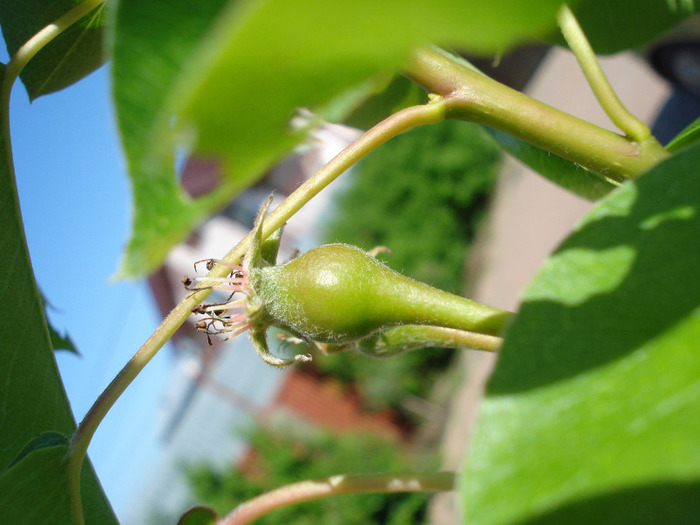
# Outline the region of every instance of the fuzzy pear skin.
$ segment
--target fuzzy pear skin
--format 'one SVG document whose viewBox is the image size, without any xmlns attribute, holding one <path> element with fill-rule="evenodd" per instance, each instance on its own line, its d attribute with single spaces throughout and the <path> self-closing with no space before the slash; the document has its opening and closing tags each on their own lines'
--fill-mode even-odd
<svg viewBox="0 0 700 525">
<path fill-rule="evenodd" d="M 405 276 L 391 269 L 368 253 L 354 246 L 343 244 L 329 244 L 314 249 L 283 265 L 258 268 L 251 272 L 250 279 L 253 287 L 265 306 L 266 312 L 276 322 L 311 340 L 331 344 L 345 344 L 354 342 L 384 328 L 409 324 L 424 324 L 497 335 L 502 329 L 510 314 L 501 310 L 480 304 L 435 288 Z"/>
</svg>

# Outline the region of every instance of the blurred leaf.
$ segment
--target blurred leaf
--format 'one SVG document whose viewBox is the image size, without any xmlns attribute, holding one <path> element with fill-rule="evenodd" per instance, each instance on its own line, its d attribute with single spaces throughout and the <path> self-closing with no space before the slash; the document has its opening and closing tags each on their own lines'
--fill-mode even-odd
<svg viewBox="0 0 700 525">
<path fill-rule="evenodd" d="M 700 118 L 698 118 L 681 131 L 666 147 L 669 151 L 673 152 L 685 147 L 699 140 L 700 140 Z"/>
<path fill-rule="evenodd" d="M 196 128 L 197 149 L 205 154 L 221 155 L 227 162 L 229 176 L 245 180 L 288 150 L 301 136 L 289 132 L 289 117 L 297 107 L 317 108 L 326 104 L 337 95 L 379 73 L 395 70 L 401 66 L 409 49 L 425 42 L 448 43 L 483 52 L 500 50 L 517 40 L 533 36 L 551 26 L 559 1 L 551 0 L 530 3 L 502 0 L 484 10 L 480 2 L 470 1 L 426 2 L 376 2 L 370 1 L 334 2 L 331 8 L 319 9 L 317 3 L 310 0 L 269 0 L 237 6 L 225 12 L 212 38 L 208 41 L 201 60 L 194 63 L 185 80 L 173 94 L 174 110 L 180 114 L 180 125 L 183 129 Z M 501 16 L 502 10 L 508 10 L 509 17 Z"/>
<path fill-rule="evenodd" d="M 39 96 L 60 90 L 76 82 L 103 64 L 105 60 L 103 48 L 103 27 L 105 23 L 103 6 L 100 6 L 61 34 L 44 47 L 36 56 L 31 59 L 20 75 L 31 100 Z M 10 56 L 40 30 L 57 19 L 77 4 L 74 0 L 3 0 L 0 4 L 0 25 Z"/>
<path fill-rule="evenodd" d="M 182 240 L 196 223 L 205 217 L 210 208 L 192 202 L 179 185 L 175 175 L 175 164 L 172 139 L 163 139 L 162 143 L 153 144 L 154 129 L 160 126 L 168 128 L 169 116 L 164 109 L 164 103 L 177 77 L 182 74 L 183 63 L 194 54 L 197 44 L 204 38 L 226 0 L 211 0 L 204 2 L 192 2 L 188 0 L 173 0 L 165 3 L 154 0 L 122 0 L 116 6 L 114 15 L 113 56 L 114 97 L 118 122 L 128 162 L 134 198 L 134 215 L 131 238 L 120 271 L 121 276 L 138 277 L 155 270 L 162 262 L 170 248 Z"/>
<path fill-rule="evenodd" d="M 700 352 L 700 243 L 700 146 L 679 152 L 638 179 L 626 183 L 598 204 L 548 261 L 528 289 L 520 312 L 508 331 L 497 368 L 489 385 L 460 484 L 466 523 L 589 523 L 603 520 L 606 524 L 696 523 L 700 510 Z"/>
<path fill-rule="evenodd" d="M 429 460 L 420 465 L 418 458 L 409 454 L 398 443 L 377 432 L 359 433 L 355 432 L 331 433 L 298 422 L 289 424 L 280 423 L 273 427 L 258 430 L 247 439 L 255 453 L 242 470 L 204 464 L 187 466 L 187 475 L 193 498 L 206 503 L 223 515 L 236 506 L 262 493 L 294 482 L 322 478 L 340 473 L 377 472 L 399 472 L 424 468 L 434 462 Z M 429 496 L 420 493 L 406 494 L 387 494 L 375 493 L 322 498 L 278 509 L 255 520 L 256 525 L 310 525 L 323 524 L 402 525 L 422 522 Z"/>
<path fill-rule="evenodd" d="M 620 0 L 605 2 L 597 0 L 584 0 L 571 6 L 596 54 L 611 54 L 626 50 L 639 48 L 664 32 L 700 10 L 700 3 L 693 0 L 687 1 L 665 0 Z M 567 46 L 558 32 L 554 39 L 561 45 Z"/>
<path fill-rule="evenodd" d="M 550 153 L 500 131 L 485 127 L 489 135 L 505 150 L 519 160 L 549 180 L 582 197 L 594 201 L 602 197 L 614 189 L 617 185 L 603 177 L 559 156 Z"/>
<path fill-rule="evenodd" d="M 37 456 L 33 453 L 6 470 L 33 439 L 42 433 L 51 432 L 69 436 L 75 430 L 75 423 L 57 369 L 50 341 L 40 296 L 35 283 L 22 226 L 13 171 L 9 165 L 5 137 L 0 137 L 0 265 L 4 270 L 5 283 L 0 289 L 0 303 L 8 306 L 0 317 L 0 368 L 2 375 L 0 386 L 0 470 L 2 477 L 0 484 L 0 523 L 64 523 L 49 512 L 40 520 L 4 520 L 2 516 L 15 516 L 22 505 L 42 507 L 45 493 L 61 492 L 51 474 L 54 464 L 43 464 L 44 452 Z M 88 461 L 84 465 L 83 485 L 86 516 L 95 520 L 90 523 L 114 523 L 115 519 Z M 0 122 L 5 121 L 6 115 L 0 114 Z M 33 320 L 33 325 L 27 326 L 27 319 Z"/>
<path fill-rule="evenodd" d="M 120 274 L 137 277 L 155 269 L 172 245 L 183 239 L 193 226 L 263 174 L 266 169 L 305 137 L 303 133 L 290 133 L 289 121 L 297 107 L 328 111 L 337 95 L 354 96 L 357 104 L 364 98 L 362 86 L 399 68 L 409 48 L 427 41 L 450 42 L 486 53 L 550 31 L 560 0 L 540 0 L 526 4 L 515 0 L 500 0 L 485 10 L 479 1 L 407 2 L 340 1 L 321 6 L 309 0 L 266 0 L 228 3 L 222 12 L 223 0 L 210 2 L 170 1 L 166 5 L 156 0 L 122 0 L 116 7 L 114 43 L 114 72 L 117 113 L 134 186 L 135 214 L 133 233 Z M 178 116 L 177 136 L 195 138 L 198 153 L 221 160 L 223 170 L 221 185 L 205 197 L 190 201 L 177 183 L 174 170 L 172 116 Z M 339 113 L 347 113 L 347 103 Z"/>
<path fill-rule="evenodd" d="M 349 114 L 338 119 L 343 121 L 347 125 L 366 130 L 375 125 L 382 120 L 406 107 L 427 102 L 425 91 L 416 84 L 404 77 L 398 75 L 381 84 L 358 104 L 350 110 Z"/>
<path fill-rule="evenodd" d="M 182 515 L 178 521 L 177 525 L 214 525 L 217 519 L 217 513 L 208 507 L 197 506 L 190 509 Z"/>
</svg>

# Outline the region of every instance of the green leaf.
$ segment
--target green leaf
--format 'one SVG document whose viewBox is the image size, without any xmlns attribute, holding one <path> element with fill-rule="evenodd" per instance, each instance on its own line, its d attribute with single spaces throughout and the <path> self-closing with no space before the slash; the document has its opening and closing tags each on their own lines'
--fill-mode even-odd
<svg viewBox="0 0 700 525">
<path fill-rule="evenodd" d="M 551 26 L 559 1 L 539 1 L 535 7 L 517 2 L 502 1 L 483 10 L 480 2 L 390 2 L 356 1 L 334 2 L 332 8 L 321 9 L 311 0 L 268 0 L 236 7 L 226 12 L 204 51 L 202 60 L 194 63 L 184 83 L 173 92 L 174 110 L 180 114 L 180 126 L 185 129 L 196 128 L 197 148 L 204 153 L 223 156 L 232 177 L 244 180 L 263 169 L 302 138 L 290 132 L 289 119 L 295 108 L 321 108 L 343 91 L 380 73 L 399 69 L 411 48 L 425 42 L 448 43 L 484 52 L 500 50 L 517 40 L 531 36 Z M 498 9 L 508 9 L 509 17 L 503 17 Z"/>
<path fill-rule="evenodd" d="M 609 54 L 641 47 L 663 32 L 672 28 L 700 9 L 700 3 L 693 0 L 687 1 L 663 0 L 621 0 L 613 1 L 585 0 L 571 6 L 595 52 L 601 54 Z M 561 45 L 566 46 L 562 37 L 558 33 L 554 39 Z"/>
<path fill-rule="evenodd" d="M 488 388 L 461 482 L 460 493 L 467 523 L 587 523 L 603 521 L 607 524 L 696 523 L 700 510 L 700 352 L 700 172 L 700 146 L 683 150 L 638 179 L 625 184 L 600 202 L 547 262 L 528 289 L 520 312 L 508 331 L 497 368 Z"/>
<path fill-rule="evenodd" d="M 79 355 L 79 353 L 72 339 L 67 333 L 61 334 L 54 328 L 47 319 L 47 325 L 49 332 L 51 344 L 52 348 L 56 351 L 60 350 L 64 350 Z"/>
<path fill-rule="evenodd" d="M 197 506 L 190 509 L 181 516 L 176 525 L 214 525 L 217 519 L 217 514 L 213 509 L 201 506 Z"/>
<path fill-rule="evenodd" d="M 0 523 L 13 524 L 67 524 L 72 523 L 69 493 L 67 438 L 54 433 L 39 436 L 28 445 L 22 455 L 7 469 L 0 473 Z M 116 524 L 116 520 L 109 506 L 105 504 L 104 497 L 89 463 L 84 463 L 82 475 L 82 493 L 86 523 Z"/>
<path fill-rule="evenodd" d="M 41 434 L 29 442 L 25 446 L 14 459 L 10 464 L 9 467 L 11 467 L 18 463 L 34 451 L 40 449 L 54 447 L 52 446 L 68 445 L 68 440 L 64 435 L 57 432 L 46 432 Z"/>
<path fill-rule="evenodd" d="M 47 324 L 52 348 L 55 350 L 65 350 L 79 355 L 77 348 L 71 338 L 67 333 L 61 335 L 52 324 L 47 315 L 49 308 L 53 308 L 50 302 L 48 302 L 45 296 L 40 291 L 40 297 L 44 314 Z"/>
<path fill-rule="evenodd" d="M 0 476 L 0 520 L 4 523 L 67 523 L 71 523 L 71 518 L 66 459 L 68 447 L 64 445 L 40 448 L 24 457 Z"/>
<path fill-rule="evenodd" d="M 161 137 L 163 142 L 154 143 L 155 129 L 161 126 L 160 131 L 168 127 L 169 115 L 164 108 L 164 104 L 176 79 L 182 74 L 183 63 L 192 56 L 199 41 L 206 37 L 209 28 L 220 12 L 225 0 L 194 2 L 187 0 L 173 0 L 165 4 L 156 0 L 123 0 L 117 4 L 114 15 L 113 54 L 113 72 L 115 104 L 118 122 L 128 162 L 132 184 L 135 214 L 130 242 L 120 270 L 121 276 L 138 277 L 155 270 L 162 262 L 170 248 L 182 240 L 196 223 L 204 218 L 211 207 L 192 202 L 179 185 L 175 175 L 172 138 Z"/>
<path fill-rule="evenodd" d="M 133 233 L 120 274 L 135 277 L 155 269 L 172 245 L 184 238 L 193 226 L 263 174 L 266 169 L 305 137 L 303 133 L 290 133 L 289 120 L 298 107 L 330 111 L 338 95 L 349 96 L 354 88 L 358 103 L 362 98 L 362 86 L 399 69 L 409 48 L 427 41 L 448 42 L 487 52 L 551 31 L 560 0 L 538 0 L 527 5 L 515 0 L 500 0 L 487 10 L 478 1 L 404 2 L 341 1 L 322 6 L 309 0 L 265 0 L 228 3 L 222 12 L 222 0 L 202 2 L 175 0 L 165 5 L 157 0 L 122 0 L 116 6 L 114 44 L 115 101 L 134 189 L 135 213 Z M 190 200 L 178 185 L 173 166 L 174 136 L 195 137 L 197 153 L 220 161 L 223 171 L 219 188 L 204 197 Z M 173 134 L 173 116 L 178 126 Z M 344 116 L 346 104 L 339 113 Z"/>
<path fill-rule="evenodd" d="M 0 384 L 0 405 L 4 407 L 2 425 L 3 431 L 0 435 L 0 469 L 7 466 L 24 444 L 39 433 L 53 430 L 69 436 L 72 432 L 74 423 L 57 371 L 47 329 L 41 300 L 35 284 L 23 233 L 13 174 L 8 164 L 4 140 L 0 146 L 0 223 L 4 226 L 0 230 L 0 263 L 5 273 L 5 285 L 0 288 L 0 303 L 13 306 L 5 309 L 0 319 L 0 340 L 2 344 L 0 355 L 0 365 L 3 371 L 3 380 Z M 33 329 L 26 329 L 27 318 L 35 320 Z"/>
<path fill-rule="evenodd" d="M 31 100 L 39 96 L 60 90 L 76 82 L 103 64 L 105 60 L 103 48 L 103 27 L 105 23 L 102 5 L 84 17 L 53 40 L 32 58 L 20 75 Z M 3 0 L 0 4 L 0 24 L 8 51 L 11 56 L 25 43 L 40 30 L 53 22 L 76 5 L 75 0 Z"/>
<path fill-rule="evenodd" d="M 679 150 L 699 140 L 700 138 L 700 118 L 698 118 L 681 131 L 677 136 L 668 143 L 666 147 L 669 151 L 674 152 Z"/>
<path fill-rule="evenodd" d="M 615 183 L 585 168 L 563 158 L 552 154 L 505 133 L 486 127 L 485 128 L 489 135 L 505 150 L 519 160 L 549 180 L 584 198 L 591 200 L 597 200 L 610 192 L 616 187 Z"/>
<path fill-rule="evenodd" d="M 4 272 L 4 284 L 0 289 L 0 303 L 7 306 L 0 317 L 0 369 L 2 373 L 0 384 L 0 472 L 7 469 L 31 440 L 42 433 L 51 432 L 69 436 L 75 430 L 75 423 L 57 370 L 40 296 L 36 286 L 29 258 L 20 215 L 13 170 L 8 160 L 7 141 L 4 136 L 0 136 L 0 248 L 0 265 Z M 0 516 L 7 516 L 20 500 L 27 502 L 41 490 L 51 492 L 56 487 L 50 477 L 45 477 L 46 484 L 36 486 L 13 477 L 18 470 L 24 472 L 32 462 L 30 454 L 3 474 L 3 480 L 10 478 L 12 487 L 11 494 L 0 485 Z M 88 493 L 84 497 L 86 515 L 100 518 L 93 523 L 115 523 L 113 515 L 88 462 L 85 462 L 84 488 Z M 0 108 L 0 122 L 7 122 L 6 108 Z M 19 500 L 14 497 L 25 488 L 31 492 Z M 62 523 L 53 519 L 48 513 L 45 520 L 36 523 Z M 0 520 L 1 523 L 31 523 L 25 520 Z M 34 500 L 35 506 L 41 506 L 42 500 Z M 3 126 L 0 130 L 2 135 L 7 128 Z"/>
</svg>

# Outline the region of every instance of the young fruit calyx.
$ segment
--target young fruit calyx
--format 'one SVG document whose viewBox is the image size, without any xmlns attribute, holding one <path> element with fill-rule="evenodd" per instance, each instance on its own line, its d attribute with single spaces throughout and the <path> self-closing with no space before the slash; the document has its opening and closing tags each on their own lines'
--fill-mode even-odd
<svg viewBox="0 0 700 525">
<path fill-rule="evenodd" d="M 273 366 L 280 367 L 311 360 L 311 356 L 307 354 L 297 354 L 291 359 L 283 359 L 273 354 L 269 349 L 267 342 L 267 332 L 270 327 L 277 324 L 268 314 L 250 281 L 251 271 L 275 263 L 281 235 L 281 229 L 263 243 L 262 238 L 263 219 L 272 200 L 271 195 L 262 206 L 254 224 L 251 241 L 240 266 L 213 259 L 206 261 L 208 271 L 216 264 L 223 264 L 232 270 L 227 278 L 207 278 L 187 279 L 186 288 L 195 291 L 206 289 L 232 292 L 226 302 L 201 305 L 194 308 L 193 312 L 207 316 L 194 325 L 198 331 L 205 332 L 208 339 L 212 335 L 218 335 L 227 340 L 247 331 L 256 351 L 265 362 Z"/>
</svg>

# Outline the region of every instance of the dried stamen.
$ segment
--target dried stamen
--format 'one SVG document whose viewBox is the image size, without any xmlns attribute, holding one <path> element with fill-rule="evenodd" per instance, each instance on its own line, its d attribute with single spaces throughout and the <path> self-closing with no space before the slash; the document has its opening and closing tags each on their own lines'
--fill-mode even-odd
<svg viewBox="0 0 700 525">
<path fill-rule="evenodd" d="M 207 335 L 207 339 L 211 343 L 210 335 L 216 335 L 223 336 L 226 341 L 250 329 L 251 324 L 246 311 L 246 302 L 250 292 L 247 272 L 240 266 L 213 259 L 205 259 L 194 263 L 195 271 L 198 265 L 204 263 L 209 272 L 219 263 L 231 269 L 229 277 L 207 277 L 185 278 L 183 283 L 187 289 L 194 291 L 208 290 L 225 291 L 230 291 L 231 295 L 224 302 L 198 305 L 193 309 L 193 313 L 205 315 L 205 318 L 196 323 L 195 328 Z M 233 299 L 236 294 L 241 294 L 245 297 Z"/>
<path fill-rule="evenodd" d="M 212 314 L 216 317 L 220 317 L 229 310 L 238 310 L 245 308 L 246 298 L 241 298 L 234 301 L 224 303 L 206 304 L 199 305 L 192 309 L 193 313 L 204 314 Z"/>
<path fill-rule="evenodd" d="M 197 272 L 197 265 L 205 262 L 207 271 L 212 270 L 216 264 L 224 265 L 232 270 L 228 277 L 197 277 L 193 279 L 186 276 L 183 280 L 186 289 L 193 291 L 209 290 L 223 290 L 235 292 L 243 292 L 248 286 L 248 280 L 246 271 L 241 266 L 214 259 L 204 259 L 194 263 L 194 268 Z"/>
</svg>

